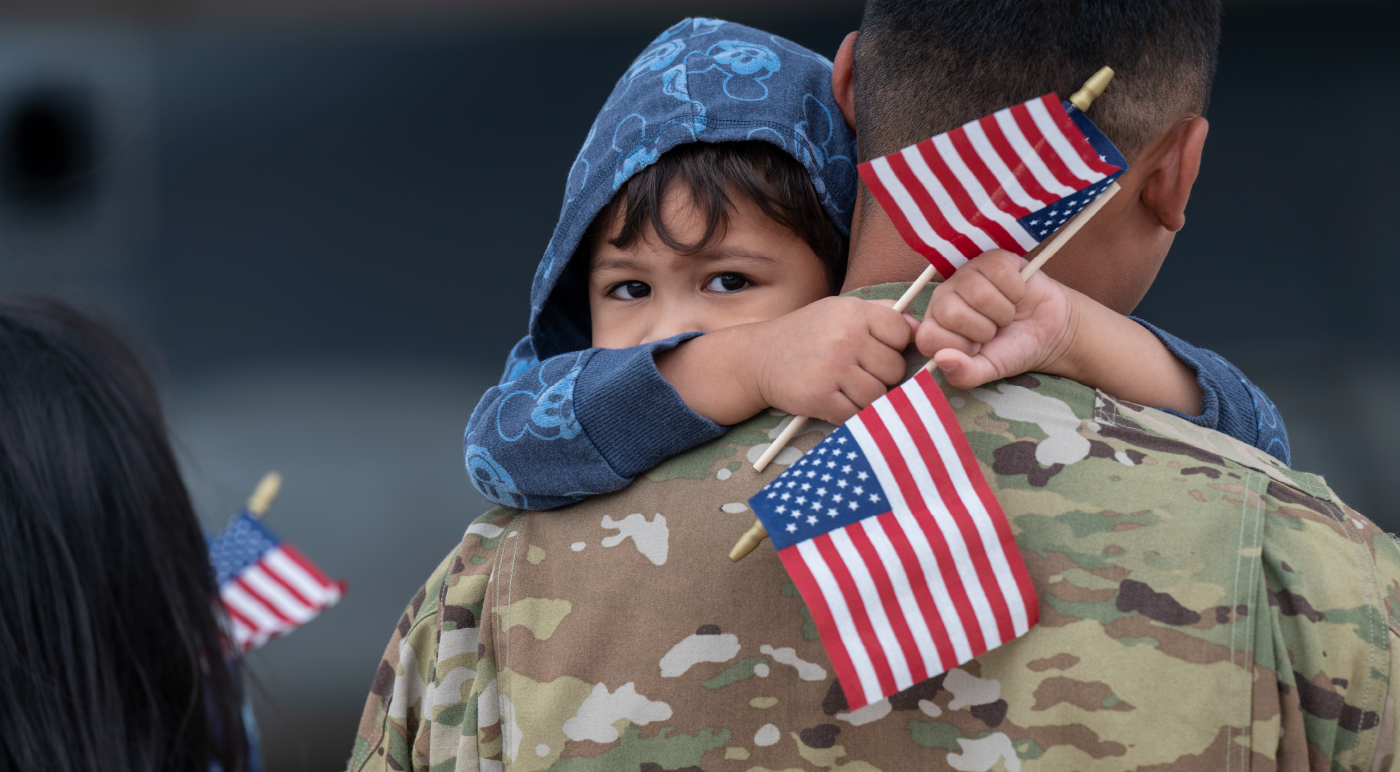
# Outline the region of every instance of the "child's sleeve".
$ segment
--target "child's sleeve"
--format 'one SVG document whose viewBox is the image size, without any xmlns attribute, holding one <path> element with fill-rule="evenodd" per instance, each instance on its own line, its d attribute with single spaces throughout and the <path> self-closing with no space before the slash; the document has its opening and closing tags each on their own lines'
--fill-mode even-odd
<svg viewBox="0 0 1400 772">
<path fill-rule="evenodd" d="M 1200 416 L 1190 416 L 1168 408 L 1164 410 L 1201 426 L 1217 430 L 1267 452 L 1286 464 L 1290 464 L 1290 447 L 1283 419 L 1271 400 L 1236 367 L 1214 352 L 1196 347 L 1134 316 L 1134 320 L 1156 335 L 1171 352 L 1195 372 L 1202 394 Z"/>
<path fill-rule="evenodd" d="M 699 334 L 693 333 L 626 349 L 588 349 L 539 361 L 526 338 L 513 348 L 500 384 L 487 392 L 475 408 L 464 437 L 465 463 L 473 484 L 483 496 L 499 504 L 533 510 L 551 509 L 624 487 L 636 476 L 672 456 L 723 434 L 727 429 L 693 412 L 658 371 L 653 356 Z"/>
</svg>

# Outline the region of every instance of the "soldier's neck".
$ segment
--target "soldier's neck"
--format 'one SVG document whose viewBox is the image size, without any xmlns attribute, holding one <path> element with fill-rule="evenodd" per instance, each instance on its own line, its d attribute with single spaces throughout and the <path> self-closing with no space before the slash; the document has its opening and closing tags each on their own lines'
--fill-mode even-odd
<svg viewBox="0 0 1400 772">
<path fill-rule="evenodd" d="M 863 188 L 854 207 L 847 272 L 841 292 L 892 282 L 910 282 L 917 278 L 929 264 L 926 260 L 907 245 L 883 210 L 873 200 Z"/>
</svg>

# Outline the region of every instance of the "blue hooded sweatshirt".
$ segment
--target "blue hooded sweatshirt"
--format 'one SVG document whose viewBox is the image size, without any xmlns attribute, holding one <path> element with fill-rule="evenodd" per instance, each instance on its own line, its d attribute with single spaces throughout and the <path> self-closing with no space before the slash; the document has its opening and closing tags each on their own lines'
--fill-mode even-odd
<svg viewBox="0 0 1400 772">
<path fill-rule="evenodd" d="M 790 41 L 746 26 L 715 19 L 695 18 L 682 20 L 650 43 L 620 78 L 595 121 L 569 173 L 560 219 L 533 280 L 529 334 L 512 349 L 500 385 L 486 393 L 474 412 L 464 439 L 466 465 L 476 489 L 493 502 L 529 509 L 549 509 L 624 487 L 633 477 L 677 453 L 723 434 L 726 429 L 692 412 L 656 369 L 653 356 L 699 334 L 693 333 L 618 351 L 592 348 L 585 261 L 573 261 L 585 231 L 625 181 L 676 146 L 694 142 L 766 141 L 786 151 L 807 170 L 824 208 L 843 233 L 848 233 L 856 186 L 854 140 L 832 96 L 830 60 Z"/>
<path fill-rule="evenodd" d="M 807 170 L 825 210 L 843 233 L 848 233 L 857 186 L 854 140 L 832 96 L 830 60 L 790 41 L 746 26 L 715 19 L 691 18 L 674 25 L 649 44 L 617 82 L 569 172 L 560 219 L 533 279 L 529 334 L 511 350 L 500 384 L 485 394 L 474 411 L 464 437 L 466 467 L 477 490 L 494 503 L 534 510 L 550 509 L 625 487 L 632 478 L 674 455 L 723 434 L 726 429 L 693 412 L 657 371 L 653 356 L 701 333 L 691 333 L 626 349 L 592 349 L 586 261 L 573 261 L 585 231 L 625 181 L 676 146 L 693 142 L 766 141 L 785 150 Z M 1227 361 L 1143 323 L 1196 372 L 1203 392 L 1202 416 L 1181 416 L 1200 425 L 1225 431 L 1288 461 L 1287 437 L 1274 406 Z"/>
</svg>

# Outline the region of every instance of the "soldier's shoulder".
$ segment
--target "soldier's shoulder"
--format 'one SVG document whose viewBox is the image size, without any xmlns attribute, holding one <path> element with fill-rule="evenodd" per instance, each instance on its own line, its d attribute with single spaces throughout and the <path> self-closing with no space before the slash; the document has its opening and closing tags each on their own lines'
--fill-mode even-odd
<svg viewBox="0 0 1400 772">
<path fill-rule="evenodd" d="M 1321 476 L 1291 469 L 1270 454 L 1223 433 L 1196 425 L 1162 410 L 1141 406 L 1056 376 L 1028 373 L 966 391 L 943 387 L 963 429 L 999 494 L 1019 505 L 1045 509 L 1038 499 L 1068 499 L 1088 509 L 1119 511 L 1111 503 L 1137 501 L 1126 513 L 1147 509 L 1192 514 L 1242 506 L 1258 506 L 1278 528 L 1261 535 L 1277 549 L 1302 553 L 1332 549 L 1336 542 L 1364 545 L 1376 563 L 1400 565 L 1400 552 L 1391 536 L 1348 506 Z M 1287 534 L 1305 532 L 1318 538 L 1314 541 L 1293 539 Z"/>
<path fill-rule="evenodd" d="M 434 706 L 424 705 L 428 685 L 441 679 L 440 668 L 461 665 L 458 660 L 476 662 L 477 638 L 494 552 L 514 534 L 508 528 L 522 511 L 498 506 L 472 521 L 460 541 L 433 570 L 401 615 L 374 676 L 348 765 L 351 772 L 412 768 L 426 713 Z"/>
</svg>

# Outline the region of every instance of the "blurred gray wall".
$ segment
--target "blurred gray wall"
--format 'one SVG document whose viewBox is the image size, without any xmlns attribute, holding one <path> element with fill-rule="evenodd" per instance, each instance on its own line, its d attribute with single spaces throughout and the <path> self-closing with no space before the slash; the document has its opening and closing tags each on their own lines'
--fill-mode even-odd
<svg viewBox="0 0 1400 772">
<path fill-rule="evenodd" d="M 497 376 L 506 350 L 525 330 L 529 281 L 557 215 L 565 171 L 616 76 L 659 29 L 685 14 L 718 15 L 770 29 L 829 55 L 859 20 L 859 2 L 644 6 L 623 1 L 590 13 L 345 22 L 188 18 L 157 12 L 189 4 L 141 0 L 132 18 L 38 19 L 0 23 L 0 289 L 58 292 L 109 314 L 139 340 L 160 369 L 175 432 L 202 517 L 213 527 L 237 509 L 263 471 L 278 468 L 287 481 L 268 523 L 351 587 L 345 600 L 314 623 L 251 657 L 269 766 L 275 770 L 330 770 L 343 764 L 380 653 L 404 604 L 484 505 L 461 470 L 460 435 L 477 397 Z M 1352 504 L 1390 530 L 1400 529 L 1399 497 L 1384 482 L 1398 467 L 1400 352 L 1390 295 L 1400 273 L 1389 232 L 1397 209 L 1397 11 L 1381 4 L 1230 5 L 1205 162 L 1183 233 L 1139 314 L 1240 364 L 1278 402 L 1291 430 L 1296 468 L 1323 473 Z"/>
</svg>

